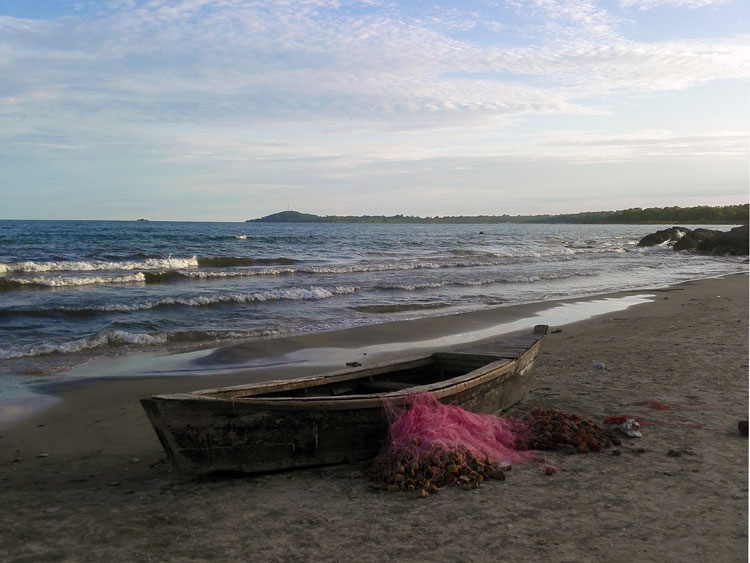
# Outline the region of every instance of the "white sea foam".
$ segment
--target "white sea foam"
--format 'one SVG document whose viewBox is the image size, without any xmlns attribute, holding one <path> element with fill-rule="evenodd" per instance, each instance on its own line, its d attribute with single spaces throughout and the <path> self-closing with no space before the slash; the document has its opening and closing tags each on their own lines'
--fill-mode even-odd
<svg viewBox="0 0 750 563">
<path fill-rule="evenodd" d="M 277 329 L 264 329 L 220 331 L 216 330 L 200 331 L 185 331 L 168 334 L 164 333 L 134 333 L 118 330 L 110 330 L 84 338 L 65 342 L 31 345 L 4 348 L 0 348 L 0 360 L 5 360 L 54 354 L 73 354 L 101 348 L 115 348 L 129 346 L 162 346 L 168 343 L 180 343 L 197 342 L 209 340 L 227 340 L 256 337 L 268 337 L 280 334 Z"/>
<path fill-rule="evenodd" d="M 249 277 L 261 275 L 268 275 L 270 276 L 296 273 L 299 270 L 291 268 L 268 268 L 260 270 L 240 270 L 218 271 L 190 271 L 181 273 L 187 277 L 201 279 L 233 278 L 236 277 Z"/>
<path fill-rule="evenodd" d="M 199 342 L 209 340 L 233 340 L 249 338 L 265 337 L 276 336 L 282 333 L 278 330 L 274 329 L 262 328 L 263 329 L 241 330 L 228 330 L 182 331 L 169 334 L 168 339 L 169 343 L 180 343 Z"/>
<path fill-rule="evenodd" d="M 53 343 L 0 349 L 0 359 L 11 359 L 23 357 L 44 355 L 56 353 L 74 353 L 105 346 L 148 345 L 161 345 L 167 343 L 167 334 L 159 334 L 133 333 L 117 330 L 110 330 L 86 338 L 60 343 Z"/>
<path fill-rule="evenodd" d="M 423 269 L 437 269 L 445 266 L 445 264 L 434 262 L 427 261 L 423 262 L 400 262 L 386 263 L 356 264 L 336 266 L 326 266 L 304 267 L 298 268 L 298 271 L 317 274 L 332 274 L 351 273 L 370 272 Z"/>
<path fill-rule="evenodd" d="M 672 247 L 665 244 L 659 244 L 654 246 L 646 247 L 640 247 L 636 245 L 632 246 L 627 249 L 628 252 L 632 252 L 644 254 L 659 254 L 674 255 L 675 253 Z"/>
<path fill-rule="evenodd" d="M 433 289 L 450 286 L 475 286 L 505 283 L 528 283 L 547 280 L 565 279 L 580 276 L 596 276 L 600 274 L 595 271 L 578 271 L 574 272 L 569 272 L 552 274 L 503 277 L 482 278 L 474 280 L 463 280 L 427 283 L 415 284 L 396 284 L 380 286 L 380 289 L 395 290 L 416 291 L 426 289 Z"/>
<path fill-rule="evenodd" d="M 443 269 L 493 266 L 507 263 L 507 257 L 503 258 L 498 257 L 493 258 L 482 257 L 481 259 L 471 260 L 415 261 L 360 263 L 343 265 L 317 266 L 300 266 L 280 268 L 266 268 L 258 270 L 252 270 L 237 272 L 189 272 L 190 277 L 228 277 L 250 275 L 315 274 L 342 274 L 380 272 L 420 270 L 427 269 Z M 541 261 L 568 261 L 572 258 L 568 254 L 544 257 Z"/>
<path fill-rule="evenodd" d="M 198 267 L 197 256 L 188 258 L 154 258 L 142 260 L 130 261 L 33 261 L 14 262 L 3 264 L 4 269 L 0 271 L 30 273 L 60 271 L 79 271 L 133 270 L 180 269 Z"/>
<path fill-rule="evenodd" d="M 340 274 L 397 271 L 407 270 L 432 269 L 461 265 L 463 264 L 455 262 L 442 264 L 434 261 L 428 262 L 393 262 L 358 264 L 322 266 L 273 267 L 254 270 L 222 271 L 197 271 L 183 272 L 186 276 L 194 278 L 225 278 L 255 276 L 269 276 L 293 274 Z M 488 264 L 486 262 L 476 261 L 474 265 Z"/>
<path fill-rule="evenodd" d="M 330 289 L 326 289 L 319 287 L 313 287 L 309 289 L 298 288 L 278 290 L 270 290 L 252 293 L 235 293 L 192 297 L 188 298 L 165 298 L 156 302 L 154 306 L 169 305 L 202 306 L 225 303 L 238 303 L 261 302 L 279 300 L 316 300 L 329 298 L 338 295 L 354 293 L 357 288 L 349 287 L 337 287 Z"/>
<path fill-rule="evenodd" d="M 194 296 L 190 297 L 168 297 L 160 299 L 128 304 L 110 304 L 85 308 L 85 311 L 118 312 L 129 312 L 153 309 L 162 306 L 182 306 L 199 307 L 220 304 L 239 304 L 255 302 L 263 302 L 279 300 L 317 300 L 330 298 L 337 295 L 353 294 L 357 291 L 357 287 L 339 287 L 327 288 L 320 287 L 284 289 L 249 293 L 232 293 Z M 73 312 L 80 312 L 82 309 L 66 309 L 61 309 Z"/>
<path fill-rule="evenodd" d="M 21 285 L 34 285 L 50 287 L 61 287 L 78 286 L 98 284 L 109 284 L 124 283 L 145 282 L 145 277 L 143 273 L 140 272 L 132 274 L 126 275 L 74 277 L 70 276 L 41 276 L 22 278 L 8 278 L 8 281 L 17 283 Z"/>
<path fill-rule="evenodd" d="M 452 282 L 430 282 L 432 283 L 410 284 L 397 284 L 381 286 L 382 289 L 390 289 L 397 290 L 414 291 L 422 289 L 430 289 L 443 287 L 450 284 Z"/>
</svg>

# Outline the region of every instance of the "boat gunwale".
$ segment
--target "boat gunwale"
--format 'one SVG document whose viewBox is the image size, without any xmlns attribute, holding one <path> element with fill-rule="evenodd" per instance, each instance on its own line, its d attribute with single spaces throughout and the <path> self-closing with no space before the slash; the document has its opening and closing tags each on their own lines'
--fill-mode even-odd
<svg viewBox="0 0 750 563">
<path fill-rule="evenodd" d="M 399 369 L 409 369 L 429 365 L 437 354 L 425 355 L 402 359 L 396 362 L 381 362 L 370 366 L 350 367 L 314 375 L 297 378 L 271 380 L 233 386 L 205 389 L 188 392 L 190 394 L 205 396 L 216 395 L 222 393 L 231 393 L 235 391 L 242 391 L 259 390 L 263 393 L 272 392 L 276 388 L 282 387 L 286 390 L 292 390 L 326 384 L 344 382 L 364 377 L 365 373 L 369 372 L 373 375 Z M 224 398 L 228 399 L 233 397 L 212 397 L 218 399 Z"/>
<path fill-rule="evenodd" d="M 285 380 L 276 380 L 178 393 L 154 395 L 148 401 L 191 401 L 211 403 L 273 408 L 365 408 L 382 405 L 383 399 L 396 399 L 420 392 L 429 392 L 438 400 L 462 390 L 471 388 L 515 371 L 521 359 L 530 354 L 536 356 L 538 348 L 547 330 L 547 325 L 536 325 L 532 334 L 535 338 L 529 342 L 527 347 L 512 356 L 500 353 L 460 351 L 450 352 L 440 351 L 429 354 L 382 362 L 369 366 L 343 369 L 310 376 Z M 362 394 L 263 397 L 258 395 L 286 390 L 290 391 L 310 386 L 347 382 L 356 379 L 387 372 L 424 366 L 441 359 L 453 359 L 470 358 L 488 362 L 473 370 L 452 378 L 425 385 L 416 385 L 405 389 Z M 244 391 L 257 391 L 257 395 L 243 397 L 215 395 Z"/>
<path fill-rule="evenodd" d="M 422 392 L 429 392 L 437 399 L 454 394 L 459 390 L 468 389 L 514 372 L 518 360 L 500 358 L 469 372 L 453 378 L 426 385 L 417 385 L 401 390 L 386 392 L 324 396 L 291 397 L 216 397 L 206 394 L 204 389 L 201 393 L 194 392 L 152 396 L 152 399 L 163 401 L 200 401 L 235 404 L 249 406 L 287 408 L 301 407 L 310 408 L 356 408 L 381 407 L 383 398 L 394 399 Z"/>
</svg>

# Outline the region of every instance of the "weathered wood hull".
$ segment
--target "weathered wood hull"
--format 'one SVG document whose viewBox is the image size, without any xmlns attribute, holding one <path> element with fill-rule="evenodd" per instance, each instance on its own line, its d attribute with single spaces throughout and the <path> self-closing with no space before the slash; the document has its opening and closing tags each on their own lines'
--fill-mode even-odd
<svg viewBox="0 0 750 563">
<path fill-rule="evenodd" d="M 538 326 L 532 334 L 450 354 L 439 354 L 395 364 L 347 370 L 310 378 L 151 397 L 141 402 L 171 462 L 180 473 L 190 475 L 229 471 L 255 472 L 359 460 L 374 456 L 379 450 L 387 429 L 387 417 L 383 410 L 384 400 L 395 406 L 413 392 L 428 392 L 441 402 L 456 405 L 473 412 L 493 413 L 506 409 L 520 400 L 531 386 L 533 368 L 547 326 Z M 395 369 L 414 371 L 432 361 L 446 362 L 455 368 L 461 364 L 481 366 L 461 375 L 444 380 L 390 392 L 358 394 L 356 390 L 340 395 L 305 394 L 308 389 L 324 389 L 332 394 L 337 386 L 346 386 L 366 378 L 373 380 Z"/>
</svg>

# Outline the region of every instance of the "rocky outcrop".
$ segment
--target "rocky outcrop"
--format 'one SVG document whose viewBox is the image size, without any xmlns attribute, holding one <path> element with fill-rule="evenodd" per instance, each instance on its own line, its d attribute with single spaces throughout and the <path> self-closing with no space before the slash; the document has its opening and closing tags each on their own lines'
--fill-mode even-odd
<svg viewBox="0 0 750 563">
<path fill-rule="evenodd" d="M 697 249 L 695 248 L 704 241 L 709 239 L 722 233 L 722 231 L 699 228 L 688 232 L 678 241 L 674 245 L 673 249 L 676 251 Z"/>
<path fill-rule="evenodd" d="M 749 238 L 748 225 L 744 225 L 733 229 L 728 232 L 701 228 L 693 230 L 683 227 L 674 227 L 658 231 L 644 237 L 639 241 L 638 246 L 645 247 L 659 245 L 671 246 L 675 251 L 688 250 L 714 255 L 748 255 L 748 242 Z"/>
<path fill-rule="evenodd" d="M 675 244 L 684 237 L 688 233 L 692 230 L 682 227 L 676 227 L 657 231 L 642 238 L 637 245 L 640 247 L 646 247 L 664 244 L 671 246 Z"/>
<path fill-rule="evenodd" d="M 727 232 L 720 232 L 716 235 L 698 243 L 696 250 L 709 253 L 713 255 L 748 255 L 749 251 L 749 238 L 750 232 L 747 224 L 739 227 L 734 228 Z"/>
</svg>

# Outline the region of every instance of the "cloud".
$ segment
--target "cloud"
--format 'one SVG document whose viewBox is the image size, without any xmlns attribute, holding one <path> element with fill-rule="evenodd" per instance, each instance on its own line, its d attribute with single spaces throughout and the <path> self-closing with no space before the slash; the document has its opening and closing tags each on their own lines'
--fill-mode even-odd
<svg viewBox="0 0 750 563">
<path fill-rule="evenodd" d="M 686 8 L 691 9 L 722 5 L 730 3 L 733 0 L 621 0 L 622 7 L 634 7 L 643 11 L 659 7 Z"/>
<path fill-rule="evenodd" d="M 332 178 L 355 177 L 364 171 L 388 175 L 400 166 L 401 172 L 413 174 L 442 163 L 452 162 L 451 170 L 465 170 L 476 166 L 489 167 L 492 162 L 530 163 L 544 161 L 565 164 L 586 164 L 673 159 L 691 159 L 708 157 L 740 159 L 747 158 L 750 131 L 718 131 L 689 134 L 664 130 L 636 130 L 629 133 L 611 134 L 582 133 L 575 130 L 516 136 L 489 136 L 484 139 L 465 139 L 463 144 L 447 142 L 443 135 L 437 138 L 428 131 L 416 138 L 394 135 L 357 141 L 335 136 L 321 137 L 314 142 L 262 141 L 232 136 L 231 131 L 220 131 L 192 133 L 186 131 L 152 141 L 155 149 L 150 158 L 169 163 L 202 163 L 235 162 L 238 166 L 261 167 L 271 170 L 286 166 L 301 166 L 315 174 Z"/>
<path fill-rule="evenodd" d="M 554 33 L 556 37 L 589 37 L 609 38 L 617 35 L 616 28 L 620 19 L 590 0 L 508 0 L 508 5 L 512 6 L 518 14 L 533 18 L 540 33 Z"/>
<path fill-rule="evenodd" d="M 538 153 L 581 162 L 612 161 L 623 162 L 637 160 L 679 157 L 743 157 L 748 155 L 748 140 L 750 140 L 750 131 L 719 131 L 688 135 L 665 130 L 641 130 L 626 134 L 613 135 L 591 134 L 583 134 L 571 132 L 548 135 L 540 144 Z"/>
<path fill-rule="evenodd" d="M 54 20 L 23 20 L 5 17 L 0 20 L 0 74 L 3 83 L 0 98 L 5 108 L 0 117 L 93 119 L 114 123 L 253 124 L 261 122 L 324 122 L 399 130 L 430 127 L 470 126 L 531 114 L 599 114 L 602 109 L 581 103 L 581 99 L 617 91 L 644 92 L 685 89 L 709 80 L 750 77 L 747 37 L 645 43 L 623 39 L 616 31 L 617 19 L 593 2 L 542 0 L 512 5 L 555 34 L 518 47 L 500 47 L 453 36 L 453 32 L 477 28 L 483 14 L 444 9 L 413 17 L 395 6 L 373 6 L 368 3 L 325 1 L 242 2 L 235 0 L 193 0 L 180 2 L 152 1 L 95 15 L 68 16 Z"/>
</svg>

